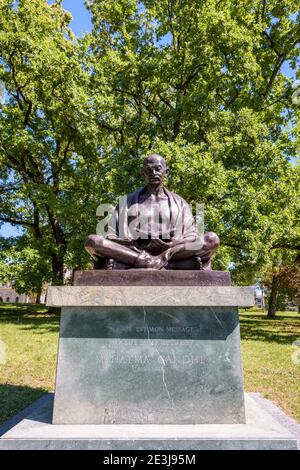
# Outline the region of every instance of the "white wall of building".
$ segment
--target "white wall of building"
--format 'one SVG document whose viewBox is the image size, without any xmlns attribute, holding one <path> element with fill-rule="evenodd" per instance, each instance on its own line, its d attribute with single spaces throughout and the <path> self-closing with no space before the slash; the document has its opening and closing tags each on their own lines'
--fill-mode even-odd
<svg viewBox="0 0 300 470">
<path fill-rule="evenodd" d="M 35 299 L 34 296 L 30 296 L 25 294 L 18 294 L 13 288 L 8 285 L 2 286 L 0 284 L 0 303 L 34 303 Z M 42 303 L 44 300 L 44 296 L 42 296 L 41 301 Z"/>
</svg>

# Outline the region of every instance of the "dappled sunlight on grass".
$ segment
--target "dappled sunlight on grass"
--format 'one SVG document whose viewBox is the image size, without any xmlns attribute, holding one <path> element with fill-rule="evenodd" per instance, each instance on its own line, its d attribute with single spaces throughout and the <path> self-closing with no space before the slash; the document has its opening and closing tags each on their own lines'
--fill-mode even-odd
<svg viewBox="0 0 300 470">
<path fill-rule="evenodd" d="M 295 312 L 282 312 L 274 319 L 268 319 L 266 315 L 251 312 L 247 313 L 243 311 L 240 315 L 242 344 L 243 363 L 245 387 L 246 391 L 253 391 L 262 393 L 265 397 L 272 400 L 282 407 L 288 414 L 293 416 L 300 421 L 300 364 L 296 364 L 292 356 L 295 349 L 293 346 L 294 341 L 300 338 L 300 315 Z"/>
<path fill-rule="evenodd" d="M 51 331 L 55 332 L 59 332 L 59 325 L 60 317 L 59 315 L 60 309 L 48 309 L 47 307 L 40 305 L 32 305 L 24 304 L 20 305 L 12 304 L 0 304 L 0 324 L 4 322 L 11 325 L 16 324 L 20 330 L 25 330 L 30 329 L 36 333 L 46 333 Z"/>
<path fill-rule="evenodd" d="M 241 332 L 242 336 L 242 339 L 249 339 L 253 340 L 257 339 L 261 341 L 273 342 L 285 344 L 289 344 L 294 341 L 299 337 L 299 330 L 300 318 L 294 318 L 296 317 L 284 315 L 277 320 L 272 320 L 266 319 L 266 316 L 249 316 L 241 314 L 240 319 L 243 327 Z"/>
<path fill-rule="evenodd" d="M 54 386 L 56 359 L 60 317 L 58 310 L 48 310 L 46 306 L 25 304 L 1 304 L 0 309 L 0 339 L 5 346 L 6 362 L 0 365 L 0 421 L 4 421 L 28 405 L 46 391 L 53 390 Z"/>
</svg>

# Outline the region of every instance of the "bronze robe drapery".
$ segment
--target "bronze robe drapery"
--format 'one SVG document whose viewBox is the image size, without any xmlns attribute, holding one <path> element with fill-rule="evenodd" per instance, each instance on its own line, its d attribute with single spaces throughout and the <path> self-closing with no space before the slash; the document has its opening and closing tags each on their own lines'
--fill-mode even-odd
<svg viewBox="0 0 300 470">
<path fill-rule="evenodd" d="M 132 235 L 130 228 L 134 220 L 138 222 L 139 210 L 139 203 L 140 197 L 146 190 L 146 188 L 141 188 L 120 199 L 119 203 L 113 212 L 109 221 L 108 228 L 107 238 L 128 246 L 135 245 L 134 241 L 138 234 L 138 229 L 135 239 Z M 168 199 L 170 219 L 168 228 L 170 240 L 174 239 L 179 242 L 186 241 L 192 242 L 198 240 L 199 236 L 197 233 L 195 221 L 190 208 L 186 201 L 176 194 L 164 187 L 163 190 Z"/>
</svg>

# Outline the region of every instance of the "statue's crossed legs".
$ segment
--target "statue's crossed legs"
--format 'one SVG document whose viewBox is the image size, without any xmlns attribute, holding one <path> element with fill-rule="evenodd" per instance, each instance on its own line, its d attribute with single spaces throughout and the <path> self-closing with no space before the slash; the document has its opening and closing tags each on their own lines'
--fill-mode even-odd
<svg viewBox="0 0 300 470">
<path fill-rule="evenodd" d="M 141 249 L 136 242 L 129 243 L 120 239 L 108 239 L 99 235 L 91 235 L 86 239 L 85 248 L 97 264 L 101 265 L 106 269 L 127 269 L 131 268 L 156 269 L 202 269 L 207 270 L 211 269 L 211 263 L 212 257 L 220 245 L 219 237 L 213 232 L 207 232 L 203 237 L 199 237 L 196 243 L 180 241 L 180 250 L 176 251 L 176 245 L 167 249 L 159 239 L 157 247 L 153 248 L 151 242 Z"/>
</svg>

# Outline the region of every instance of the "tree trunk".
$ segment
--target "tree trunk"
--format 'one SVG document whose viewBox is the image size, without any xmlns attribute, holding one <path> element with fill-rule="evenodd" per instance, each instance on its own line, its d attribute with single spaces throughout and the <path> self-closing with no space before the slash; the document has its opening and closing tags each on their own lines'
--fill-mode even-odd
<svg viewBox="0 0 300 470">
<path fill-rule="evenodd" d="M 264 313 L 265 311 L 265 300 L 264 285 L 263 283 L 260 284 L 261 294 L 261 308 Z"/>
<path fill-rule="evenodd" d="M 41 302 L 41 292 L 39 292 L 36 296 L 35 304 L 36 302 L 36 304 L 40 304 Z"/>
<path fill-rule="evenodd" d="M 55 217 L 50 208 L 46 203 L 45 206 L 50 224 L 55 240 L 56 247 L 57 249 L 51 253 L 52 265 L 52 281 L 53 285 L 63 285 L 64 277 L 63 279 L 64 271 L 64 259 L 67 247 L 67 244 L 63 229 L 60 224 L 58 219 Z"/>
<path fill-rule="evenodd" d="M 278 288 L 278 282 L 277 278 L 275 274 L 273 274 L 272 281 L 270 297 L 269 299 L 268 312 L 267 316 L 270 318 L 275 318 L 277 306 Z"/>
<path fill-rule="evenodd" d="M 55 285 L 63 285 L 64 277 L 63 279 L 64 269 L 64 261 L 63 257 L 56 253 L 52 253 L 51 255 L 52 263 L 52 284 Z"/>
</svg>

